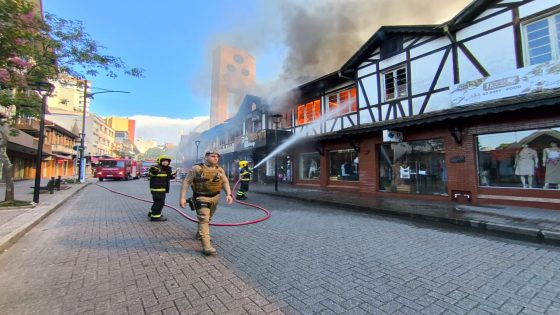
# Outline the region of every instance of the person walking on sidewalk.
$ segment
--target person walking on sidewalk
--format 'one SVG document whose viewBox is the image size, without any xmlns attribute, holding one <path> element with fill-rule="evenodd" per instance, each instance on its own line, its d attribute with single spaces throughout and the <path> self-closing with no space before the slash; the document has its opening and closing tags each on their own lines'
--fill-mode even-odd
<svg viewBox="0 0 560 315">
<path fill-rule="evenodd" d="M 149 185 L 153 200 L 153 204 L 149 213 L 148 214 L 151 221 L 166 221 L 167 219 L 161 214 L 165 203 L 166 194 L 169 193 L 170 184 L 170 180 L 176 178 L 176 171 L 173 171 L 170 165 L 171 161 L 171 158 L 162 155 L 157 158 L 157 164 L 150 167 L 148 172 L 149 180 Z"/>
<path fill-rule="evenodd" d="M 200 237 L 203 250 L 201 251 L 206 255 L 216 255 L 216 249 L 212 246 L 210 237 L 209 224 L 217 208 L 220 197 L 220 193 L 222 189 L 226 192 L 226 202 L 230 205 L 233 201 L 232 195 L 228 179 L 224 171 L 218 164 L 220 154 L 215 151 L 210 151 L 205 153 L 205 162 L 194 165 L 189 172 L 182 184 L 179 203 L 182 209 L 186 207 L 187 201 L 186 197 L 189 186 L 193 189 L 193 203 L 197 214 L 198 222 L 197 237 Z"/>
<path fill-rule="evenodd" d="M 236 198 L 238 200 L 242 200 L 247 199 L 246 192 L 249 191 L 249 184 L 252 178 L 252 169 L 248 166 L 248 162 L 246 161 L 240 161 L 239 164 L 239 175 L 241 183 L 239 190 L 237 191 Z"/>
</svg>

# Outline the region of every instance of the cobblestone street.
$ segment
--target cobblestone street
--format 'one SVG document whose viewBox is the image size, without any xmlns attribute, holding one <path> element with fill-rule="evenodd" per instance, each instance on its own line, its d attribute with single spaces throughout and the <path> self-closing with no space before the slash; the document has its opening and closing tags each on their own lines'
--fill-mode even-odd
<svg viewBox="0 0 560 315">
<path fill-rule="evenodd" d="M 322 314 L 560 314 L 560 247 L 509 240 L 462 230 L 458 227 L 444 228 L 422 223 L 414 223 L 356 212 L 351 212 L 249 192 L 248 200 L 272 210 L 272 218 L 261 223 L 238 227 L 211 227 L 217 257 L 206 257 L 201 254 L 199 242 L 195 240 L 195 225 L 168 208 L 164 209 L 168 222 L 150 222 L 146 215 L 150 204 L 114 194 L 91 184 L 76 195 L 0 256 L 0 309 L 5 314 Z M 221 223 L 253 220 L 262 216 L 262 212 L 236 204 L 229 206 L 222 201 L 214 220 Z M 146 180 L 124 182 L 102 182 L 103 186 L 150 200 Z M 174 183 L 166 203 L 178 206 L 179 183 Z"/>
</svg>

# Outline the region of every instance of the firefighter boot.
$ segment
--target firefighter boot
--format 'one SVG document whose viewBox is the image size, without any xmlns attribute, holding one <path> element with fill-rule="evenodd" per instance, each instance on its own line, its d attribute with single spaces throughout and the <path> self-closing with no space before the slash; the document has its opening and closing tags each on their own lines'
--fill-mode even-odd
<svg viewBox="0 0 560 315">
<path fill-rule="evenodd" d="M 201 241 L 203 249 L 202 251 L 204 255 L 215 255 L 217 251 L 216 250 L 212 245 L 210 241 L 210 239 L 206 238 L 202 239 L 201 240 Z"/>
<path fill-rule="evenodd" d="M 152 215 L 151 216 L 150 221 L 158 221 L 160 222 L 167 221 L 167 218 L 162 215 L 156 217 Z"/>
</svg>

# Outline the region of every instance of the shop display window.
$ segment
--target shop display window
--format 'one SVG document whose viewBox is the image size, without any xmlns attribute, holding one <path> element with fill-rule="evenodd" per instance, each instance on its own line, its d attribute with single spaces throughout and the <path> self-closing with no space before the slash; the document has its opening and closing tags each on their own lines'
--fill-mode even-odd
<svg viewBox="0 0 560 315">
<path fill-rule="evenodd" d="M 447 196 L 447 169 L 445 159 L 445 148 L 443 139 L 431 139 L 427 140 L 393 143 L 380 145 L 379 150 L 379 157 L 380 191 L 416 194 L 439 195 Z"/>
<path fill-rule="evenodd" d="M 358 171 L 359 160 L 358 156 L 358 152 L 353 149 L 346 149 L 344 150 L 337 150 L 329 151 L 329 160 L 330 164 L 329 173 L 330 180 L 336 180 L 357 181 L 359 180 Z"/>
<path fill-rule="evenodd" d="M 320 157 L 319 153 L 313 152 L 315 153 L 304 153 L 300 155 L 299 162 L 299 179 L 319 179 L 320 169 Z"/>
<path fill-rule="evenodd" d="M 481 135 L 477 136 L 477 146 L 478 182 L 480 186 L 485 186 L 532 189 L 560 189 L 560 127 L 548 129 L 538 129 Z"/>
</svg>

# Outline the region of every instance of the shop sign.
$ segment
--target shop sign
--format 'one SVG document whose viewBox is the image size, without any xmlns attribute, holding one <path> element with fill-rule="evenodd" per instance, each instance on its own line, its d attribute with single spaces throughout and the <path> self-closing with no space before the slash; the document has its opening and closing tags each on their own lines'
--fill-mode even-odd
<svg viewBox="0 0 560 315">
<path fill-rule="evenodd" d="M 383 130 L 382 132 L 383 142 L 402 142 L 403 140 L 403 136 L 402 132 L 391 130 Z"/>
<path fill-rule="evenodd" d="M 451 106 L 461 106 L 488 101 L 550 90 L 560 87 L 560 62 L 549 62 L 522 68 L 507 72 L 489 76 L 475 80 L 469 81 L 452 86 L 451 91 Z"/>
</svg>

